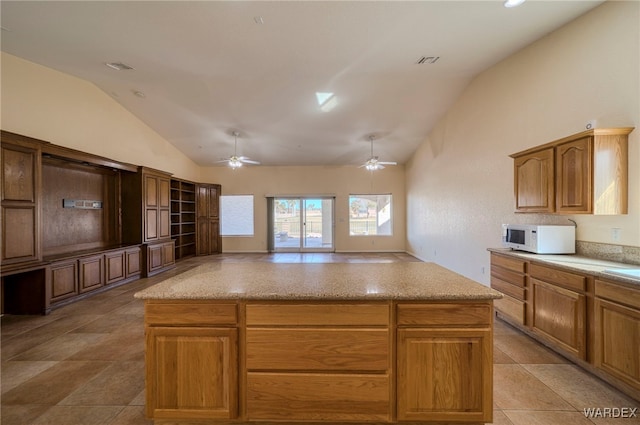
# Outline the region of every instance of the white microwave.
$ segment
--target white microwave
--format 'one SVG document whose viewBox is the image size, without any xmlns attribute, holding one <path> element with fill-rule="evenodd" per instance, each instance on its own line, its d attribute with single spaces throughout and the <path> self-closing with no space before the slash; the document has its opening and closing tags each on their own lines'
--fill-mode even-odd
<svg viewBox="0 0 640 425">
<path fill-rule="evenodd" d="M 534 225 L 512 224 L 503 224 L 502 243 L 504 247 L 540 254 L 575 254 L 575 226 L 571 225 Z"/>
</svg>

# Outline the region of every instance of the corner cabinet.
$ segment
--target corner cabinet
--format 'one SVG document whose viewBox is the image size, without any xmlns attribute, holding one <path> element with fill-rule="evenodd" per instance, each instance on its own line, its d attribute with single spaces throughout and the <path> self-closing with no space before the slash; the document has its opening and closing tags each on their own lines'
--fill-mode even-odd
<svg viewBox="0 0 640 425">
<path fill-rule="evenodd" d="M 222 244 L 220 232 L 219 209 L 221 186 L 216 184 L 198 184 L 196 187 L 196 208 L 197 212 L 196 216 L 197 236 L 196 249 L 197 255 L 209 255 L 222 252 Z"/>
<path fill-rule="evenodd" d="M 634 128 L 616 128 L 614 129 L 592 129 L 553 142 L 511 155 L 514 160 L 514 190 L 517 212 L 557 213 L 566 214 L 627 214 L 628 205 L 628 135 Z"/>
</svg>

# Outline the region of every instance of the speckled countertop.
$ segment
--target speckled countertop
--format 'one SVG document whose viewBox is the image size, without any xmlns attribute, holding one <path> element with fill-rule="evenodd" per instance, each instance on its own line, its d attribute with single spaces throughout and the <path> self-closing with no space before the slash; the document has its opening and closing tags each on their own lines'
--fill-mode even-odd
<svg viewBox="0 0 640 425">
<path fill-rule="evenodd" d="M 610 272 L 609 270 L 624 269 L 638 269 L 640 266 L 612 261 L 597 259 L 579 255 L 567 254 L 537 254 L 501 248 L 490 248 L 489 251 L 508 255 L 524 259 L 533 262 L 543 264 L 549 264 L 568 271 L 587 273 L 592 275 L 614 281 L 637 286 L 640 290 L 640 280 L 638 279 L 627 277 Z"/>
<path fill-rule="evenodd" d="M 432 263 L 409 262 L 405 263 L 336 263 L 314 264 L 254 263 L 208 263 L 168 279 L 135 294 L 138 299 L 221 299 L 286 300 L 382 300 L 391 299 L 414 300 L 485 300 L 501 298 L 501 294 L 479 283 Z"/>
</svg>

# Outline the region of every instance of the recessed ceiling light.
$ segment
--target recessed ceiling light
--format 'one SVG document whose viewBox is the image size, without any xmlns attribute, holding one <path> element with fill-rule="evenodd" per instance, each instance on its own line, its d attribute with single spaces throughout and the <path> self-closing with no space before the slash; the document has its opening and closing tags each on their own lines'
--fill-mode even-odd
<svg viewBox="0 0 640 425">
<path fill-rule="evenodd" d="M 504 7 L 510 8 L 519 6 L 520 5 L 526 1 L 524 0 L 505 0 L 504 3 Z"/>
<path fill-rule="evenodd" d="M 129 70 L 134 70 L 134 68 L 128 65 L 121 62 L 109 62 L 105 63 L 105 65 L 110 68 L 118 71 Z"/>
</svg>

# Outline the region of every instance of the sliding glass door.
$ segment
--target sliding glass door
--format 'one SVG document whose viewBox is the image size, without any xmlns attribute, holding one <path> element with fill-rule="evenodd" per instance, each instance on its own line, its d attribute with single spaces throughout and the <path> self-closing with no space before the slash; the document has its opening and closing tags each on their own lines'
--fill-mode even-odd
<svg viewBox="0 0 640 425">
<path fill-rule="evenodd" d="M 273 219 L 271 223 L 272 229 L 274 251 L 306 252 L 321 251 L 334 251 L 334 238 L 333 234 L 334 224 L 334 197 L 283 197 L 281 198 L 274 198 L 272 215 Z"/>
</svg>

